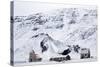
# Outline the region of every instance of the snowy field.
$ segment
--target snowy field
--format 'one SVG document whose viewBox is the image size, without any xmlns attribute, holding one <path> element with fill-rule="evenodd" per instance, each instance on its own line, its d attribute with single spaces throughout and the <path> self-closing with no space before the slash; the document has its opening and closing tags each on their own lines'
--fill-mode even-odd
<svg viewBox="0 0 100 67">
<path fill-rule="evenodd" d="M 34 8 L 33 6 L 35 5 L 30 5 L 33 3 L 27 2 L 28 6 L 24 5 L 27 3 L 23 3 L 22 7 L 21 4 L 23 2 L 15 2 L 15 10 L 14 15 L 13 21 L 14 20 L 13 24 L 14 26 L 13 33 L 14 39 L 13 37 L 14 45 L 13 51 L 14 49 L 14 63 L 17 64 L 24 63 L 22 64 L 29 63 L 35 64 L 39 63 L 42 64 L 46 62 L 54 63 L 71 62 L 76 62 L 95 59 L 97 58 L 97 8 L 93 6 L 94 7 L 87 6 L 83 7 L 74 6 L 62 5 L 56 4 L 56 6 L 53 4 L 47 4 L 49 5 L 42 3 L 44 4 L 36 3 Z M 69 55 L 69 58 L 64 59 L 60 61 L 58 60 L 50 60 L 51 58 L 62 57 L 68 57 Z M 87 56 L 83 56 L 82 58 L 82 53 L 85 54 L 85 53 L 90 54 Z M 46 11 L 43 9 L 47 9 Z M 16 6 L 16 5 L 20 5 L 18 6 Z M 54 8 L 51 7 L 55 6 L 54 7 Z M 49 8 L 50 6 L 50 10 Z M 27 12 L 28 10 L 28 14 Z M 61 7 L 58 7 L 59 6 Z"/>
</svg>

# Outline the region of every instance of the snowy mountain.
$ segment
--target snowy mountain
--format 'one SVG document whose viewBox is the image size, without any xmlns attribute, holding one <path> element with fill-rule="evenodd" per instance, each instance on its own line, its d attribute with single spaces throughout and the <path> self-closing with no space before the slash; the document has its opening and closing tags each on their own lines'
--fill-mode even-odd
<svg viewBox="0 0 100 67">
<path fill-rule="evenodd" d="M 29 61 L 29 54 L 33 49 L 35 53 L 39 55 L 38 56 L 43 58 L 45 62 L 48 58 L 49 60 L 51 57 L 60 56 L 64 56 L 59 54 L 60 52 L 61 54 L 64 50 L 68 49 L 72 50 L 73 49 L 73 45 L 77 45 L 81 47 L 82 48 L 89 48 L 91 52 L 91 55 L 95 57 L 96 55 L 96 51 L 95 51 L 97 47 L 96 48 L 96 44 L 97 38 L 96 40 L 97 34 L 97 11 L 96 9 L 92 9 L 74 8 L 64 8 L 60 9 L 56 9 L 48 13 L 40 13 L 32 14 L 28 16 L 15 16 L 14 21 L 14 54 L 15 52 L 14 60 L 17 64 L 18 61 L 27 62 Z M 41 41 L 45 41 L 45 44 L 41 45 L 40 46 Z M 73 57 L 73 54 L 69 54 L 72 55 Z M 76 53 L 75 50 L 74 53 Z M 76 55 L 75 57 L 77 57 Z"/>
</svg>

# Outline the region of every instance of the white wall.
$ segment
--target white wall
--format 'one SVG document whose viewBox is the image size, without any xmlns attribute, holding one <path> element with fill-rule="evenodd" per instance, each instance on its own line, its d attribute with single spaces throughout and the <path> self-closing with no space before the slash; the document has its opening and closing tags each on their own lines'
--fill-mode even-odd
<svg viewBox="0 0 100 67">
<path fill-rule="evenodd" d="M 12 67 L 9 65 L 10 55 L 10 0 L 0 0 L 0 67 Z M 100 14 L 100 8 L 99 10 L 100 4 L 99 5 L 100 1 L 99 3 L 100 0 L 30 0 L 33 1 L 48 2 L 60 3 L 75 4 L 91 5 L 98 5 L 98 14 Z M 100 63 L 99 59 L 98 62 L 93 62 L 79 63 L 73 63 L 63 64 L 49 65 L 38 65 L 40 66 L 37 65 L 36 67 L 41 67 L 39 66 L 44 67 L 58 67 L 56 66 L 61 67 L 75 67 L 73 66 L 77 67 L 75 66 L 80 67 L 85 67 L 83 66 L 88 67 L 99 67 Z M 100 48 L 99 50 L 100 46 L 99 45 L 100 43 L 99 38 L 100 40 L 99 36 L 100 38 L 99 33 L 100 35 L 100 29 L 99 31 L 100 25 L 99 27 L 100 23 L 98 22 L 98 56 L 99 58 L 100 54 Z M 98 19 L 99 22 L 100 21 L 99 18 L 100 20 L 100 17 L 98 17 Z M 28 67 L 33 67 L 31 66 L 25 66 Z"/>
</svg>

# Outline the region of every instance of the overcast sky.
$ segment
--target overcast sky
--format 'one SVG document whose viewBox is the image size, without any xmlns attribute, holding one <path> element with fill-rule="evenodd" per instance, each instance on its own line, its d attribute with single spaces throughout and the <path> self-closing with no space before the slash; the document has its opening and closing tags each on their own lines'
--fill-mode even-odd
<svg viewBox="0 0 100 67">
<path fill-rule="evenodd" d="M 75 7 L 75 8 L 79 7 L 88 8 L 92 8 L 92 9 L 96 7 L 97 6 L 86 6 L 76 5 L 62 4 L 48 3 L 35 2 L 29 1 L 14 1 L 14 15 L 17 16 L 25 16 L 39 12 L 43 12 L 48 13 L 46 12 L 52 11 L 52 9 L 66 8 L 70 8 Z"/>
</svg>

